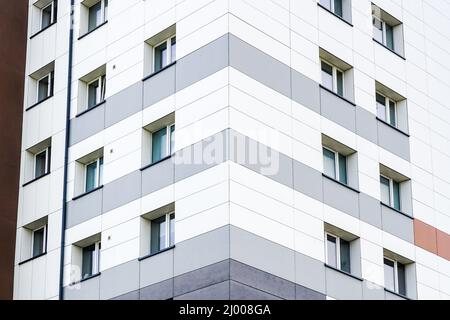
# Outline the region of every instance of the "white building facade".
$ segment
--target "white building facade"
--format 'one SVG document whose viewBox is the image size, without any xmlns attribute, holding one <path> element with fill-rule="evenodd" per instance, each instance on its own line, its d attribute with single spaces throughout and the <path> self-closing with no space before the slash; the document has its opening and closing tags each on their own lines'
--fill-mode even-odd
<svg viewBox="0 0 450 320">
<path fill-rule="evenodd" d="M 16 250 L 14 298 L 24 299 L 450 299 L 450 79 L 450 2 L 443 0 L 301 0 L 73 0 L 30 0 L 21 172 Z"/>
</svg>

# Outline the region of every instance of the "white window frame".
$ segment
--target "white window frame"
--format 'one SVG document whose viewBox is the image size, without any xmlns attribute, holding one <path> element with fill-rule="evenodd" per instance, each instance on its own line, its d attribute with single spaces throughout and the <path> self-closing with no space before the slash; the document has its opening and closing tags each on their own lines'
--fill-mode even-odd
<svg viewBox="0 0 450 320">
<path fill-rule="evenodd" d="M 103 184 L 100 184 L 104 181 L 100 181 L 101 176 L 100 175 L 100 159 L 104 157 L 102 157 L 97 158 L 97 159 L 86 164 L 85 163 L 84 170 L 84 192 L 87 192 L 86 188 L 87 180 L 86 182 L 87 176 L 87 170 L 88 166 L 94 163 L 97 163 L 97 167 L 95 177 L 95 182 L 94 189 L 99 187 Z"/>
<path fill-rule="evenodd" d="M 40 12 L 40 30 L 44 29 L 43 28 L 43 11 L 49 7 L 50 5 L 51 7 L 51 17 L 49 26 L 53 24 L 55 19 L 54 14 L 55 7 L 54 4 L 54 0 L 52 0 L 49 4 L 42 8 Z"/>
<path fill-rule="evenodd" d="M 101 2 L 101 21 L 97 26 L 96 24 L 96 28 L 107 21 L 107 18 L 105 8 L 105 0 L 99 0 L 99 1 L 95 3 L 90 7 L 89 6 L 88 10 L 99 2 Z M 93 31 L 95 29 L 94 27 Z M 108 5 L 109 7 L 109 4 Z"/>
<path fill-rule="evenodd" d="M 92 277 L 100 272 L 100 256 L 101 246 L 101 242 L 100 240 L 93 243 L 91 244 L 82 248 L 82 251 L 86 248 L 92 245 L 93 244 L 94 246 L 94 250 L 93 261 L 91 275 Z M 84 261 L 82 259 L 81 264 L 81 269 L 83 269 L 83 265 Z M 82 280 L 84 275 L 82 273 Z"/>
<path fill-rule="evenodd" d="M 37 178 L 36 173 L 37 156 L 45 152 L 45 170 L 44 175 L 49 173 L 49 150 L 50 146 L 34 154 L 34 159 L 33 174 L 34 178 Z"/>
<path fill-rule="evenodd" d="M 395 293 L 399 294 L 399 286 L 398 269 L 398 261 L 384 256 L 384 259 L 388 260 L 394 263 L 394 291 Z M 384 260 L 383 262 L 383 268 L 384 266 Z M 385 282 L 385 277 L 384 280 Z M 385 285 L 386 287 L 386 282 Z M 405 280 L 406 282 L 406 279 Z"/>
<path fill-rule="evenodd" d="M 387 47 L 387 31 L 386 25 L 390 25 L 393 29 L 395 27 L 388 24 L 382 19 L 374 15 L 372 15 L 372 18 L 377 20 L 380 21 L 382 28 L 382 39 L 381 43 L 385 46 Z M 394 40 L 394 47 L 392 50 L 396 49 L 395 48 L 395 38 Z M 375 27 L 373 23 L 372 21 L 373 27 Z"/>
<path fill-rule="evenodd" d="M 176 56 L 172 62 L 172 53 L 171 42 L 173 38 L 176 38 L 176 34 L 175 34 L 170 37 L 164 40 L 153 46 L 152 51 L 153 55 L 153 59 L 152 68 L 153 72 L 157 72 L 155 71 L 156 65 L 156 48 L 165 43 L 166 43 L 167 56 L 166 57 L 166 62 L 165 66 L 160 69 L 162 69 L 169 65 L 174 61 L 175 61 Z"/>
<path fill-rule="evenodd" d="M 335 168 L 335 176 L 337 181 L 340 181 L 340 172 L 339 168 L 340 163 L 339 158 L 340 153 L 332 149 L 325 146 L 323 146 L 323 148 L 333 153 L 334 154 Z M 348 161 L 346 161 L 346 172 L 348 172 Z M 342 154 L 341 155 L 343 156 L 347 158 L 347 157 Z M 348 174 L 347 177 L 347 181 L 348 179 Z"/>
<path fill-rule="evenodd" d="M 322 62 L 332 67 L 332 87 L 333 85 L 332 91 L 337 94 L 338 90 L 337 81 L 337 72 L 338 72 L 342 73 L 342 85 L 343 97 L 345 94 L 345 72 L 331 63 L 324 59 L 321 59 L 321 63 Z M 321 72 L 323 72 L 322 69 Z"/>
<path fill-rule="evenodd" d="M 389 203 L 388 205 L 392 208 L 394 208 L 394 187 L 393 189 L 394 179 L 391 178 L 382 174 L 380 174 L 380 177 L 383 177 L 389 180 Z M 400 183 L 396 181 L 395 182 L 399 184 L 399 198 L 400 196 L 401 191 L 400 188 Z M 381 180 L 380 183 L 381 185 Z M 401 204 L 400 207 L 401 209 Z"/>
<path fill-rule="evenodd" d="M 47 224 L 46 224 L 43 226 L 33 230 L 32 232 L 31 245 L 31 257 L 35 258 L 34 257 L 36 256 L 33 256 L 34 242 L 35 241 L 34 238 L 35 232 L 36 232 L 43 229 L 44 234 L 43 241 L 42 254 L 46 252 L 47 240 Z"/>
<path fill-rule="evenodd" d="M 391 99 L 385 95 L 377 91 L 376 90 L 376 94 L 380 95 L 380 96 L 384 97 L 385 101 L 385 121 L 389 124 L 391 125 L 390 105 L 390 101 L 394 103 L 395 121 L 394 127 L 398 128 L 398 115 L 397 102 Z M 377 103 L 378 105 L 378 101 L 376 101 Z"/>
<path fill-rule="evenodd" d="M 336 15 L 340 16 L 341 15 L 336 14 L 335 9 L 335 5 L 334 0 L 326 0 L 330 3 L 330 7 L 329 10 L 327 6 L 322 4 L 322 1 L 319 2 L 320 4 L 330 11 Z M 342 5 L 343 7 L 343 2 Z"/>
<path fill-rule="evenodd" d="M 86 103 L 87 109 L 89 106 L 89 86 L 94 83 L 98 81 L 99 85 L 97 89 L 97 100 L 95 105 L 91 107 L 91 108 L 99 104 L 105 100 L 106 88 L 106 75 L 102 75 L 87 83 L 87 88 Z"/>
<path fill-rule="evenodd" d="M 37 102 L 43 101 L 45 99 L 49 98 L 51 94 L 52 90 L 52 72 L 49 72 L 44 76 L 37 80 L 36 101 Z M 47 77 L 49 78 L 48 82 L 49 81 L 47 93 L 47 97 L 42 100 L 39 100 L 39 85 L 42 80 Z"/>
<path fill-rule="evenodd" d="M 162 250 L 164 250 L 170 247 L 171 247 L 170 242 L 170 217 L 173 213 L 175 216 L 175 211 L 170 211 L 172 212 L 166 213 L 163 215 L 165 218 L 165 238 L 164 249 L 158 250 L 158 252 Z M 151 231 L 150 232 L 150 249 L 151 251 L 152 244 L 151 242 L 152 238 Z M 159 216 L 158 218 L 157 218 L 150 220 L 150 223 L 153 223 L 151 222 L 160 218 Z M 175 243 L 175 238 L 174 240 L 174 245 Z"/>
<path fill-rule="evenodd" d="M 327 264 L 331 266 L 328 259 L 329 257 L 327 242 L 328 240 L 328 236 L 329 236 L 333 237 L 336 241 L 336 268 L 340 270 L 341 270 L 340 251 L 340 237 L 337 236 L 328 232 L 325 232 L 325 260 Z"/>
<path fill-rule="evenodd" d="M 166 133 L 166 139 L 165 144 L 166 150 L 166 154 L 161 157 L 164 158 L 172 155 L 171 134 L 171 128 L 174 127 L 175 127 L 175 123 L 172 123 L 166 126 L 165 125 Z M 151 141 L 152 139 L 152 147 L 151 154 L 153 154 L 153 147 L 154 149 L 153 140 L 153 134 L 164 128 L 165 127 L 161 127 L 161 128 L 152 132 Z M 175 133 L 175 128 L 174 131 Z"/>
</svg>

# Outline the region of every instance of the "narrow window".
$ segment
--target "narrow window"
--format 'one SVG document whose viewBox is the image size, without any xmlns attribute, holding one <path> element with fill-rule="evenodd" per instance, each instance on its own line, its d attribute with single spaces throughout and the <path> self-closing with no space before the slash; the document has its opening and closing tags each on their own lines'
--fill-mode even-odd
<svg viewBox="0 0 450 320">
<path fill-rule="evenodd" d="M 93 30 L 103 23 L 107 21 L 108 11 L 108 0 L 101 0 L 92 6 L 88 8 L 89 13 L 88 14 L 88 32 Z"/>
<path fill-rule="evenodd" d="M 376 94 L 377 112 L 377 117 L 395 127 L 397 127 L 398 123 L 397 118 L 397 104 L 396 102 L 381 94 L 377 92 Z"/>
<path fill-rule="evenodd" d="M 175 216 L 174 212 L 169 214 L 166 214 L 158 218 L 151 221 L 150 240 L 150 253 L 153 254 L 161 251 L 169 247 L 174 245 L 175 236 L 174 229 Z"/>
<path fill-rule="evenodd" d="M 327 148 L 323 147 L 324 174 L 346 185 L 348 181 L 347 178 L 347 157 L 339 153 Z"/>
<path fill-rule="evenodd" d="M 331 90 L 333 90 L 333 67 L 323 61 L 321 62 L 322 78 L 322 85 L 327 88 Z"/>
<path fill-rule="evenodd" d="M 380 176 L 380 181 L 381 197 L 381 201 L 384 203 L 388 205 L 390 205 L 390 180 L 387 178 L 383 176 Z"/>
<path fill-rule="evenodd" d="M 338 263 L 337 260 L 338 256 L 337 255 L 337 249 L 338 251 L 337 244 L 337 238 L 331 235 L 327 234 L 327 264 L 332 267 L 337 268 Z"/>
<path fill-rule="evenodd" d="M 37 88 L 38 92 L 37 97 L 37 102 L 40 102 L 51 96 L 53 93 L 53 72 L 48 74 L 42 78 L 38 80 L 38 84 Z"/>
<path fill-rule="evenodd" d="M 105 75 L 102 76 L 94 80 L 88 84 L 88 106 L 87 108 L 89 109 L 99 104 L 104 101 L 105 97 L 106 77 Z"/>
<path fill-rule="evenodd" d="M 44 150 L 40 152 L 35 155 L 35 163 L 34 178 L 38 178 L 50 172 L 51 147 L 49 147 Z"/>
<path fill-rule="evenodd" d="M 380 185 L 381 201 L 385 204 L 399 211 L 401 210 L 400 189 L 400 183 L 390 178 L 384 176 L 380 176 Z"/>
<path fill-rule="evenodd" d="M 174 144 L 174 132 L 175 126 L 172 124 L 157 131 L 152 134 L 152 163 L 158 162 L 160 160 L 168 156 L 172 153 Z"/>
<path fill-rule="evenodd" d="M 41 29 L 44 29 L 49 26 L 53 23 L 53 2 L 52 2 L 41 10 Z"/>
<path fill-rule="evenodd" d="M 82 279 L 88 278 L 98 273 L 99 272 L 100 258 L 101 242 L 97 242 L 82 249 Z"/>
<path fill-rule="evenodd" d="M 395 265 L 394 261 L 385 258 L 384 261 L 384 266 L 385 284 L 385 288 L 387 289 L 395 292 Z"/>
<path fill-rule="evenodd" d="M 88 192 L 93 190 L 101 186 L 102 185 L 103 173 L 103 157 L 101 157 L 86 165 L 86 169 L 85 167 L 86 173 L 85 172 L 86 179 L 85 188 L 85 192 Z"/>
<path fill-rule="evenodd" d="M 406 295 L 406 282 L 405 265 L 399 262 L 385 257 L 384 260 L 384 270 L 385 284 L 385 288 L 391 291 L 398 293 L 402 295 Z"/>
<path fill-rule="evenodd" d="M 33 231 L 32 240 L 32 257 L 36 257 L 45 253 L 46 249 L 46 226 L 44 226 L 40 228 Z"/>
<path fill-rule="evenodd" d="M 350 242 L 345 240 L 341 238 L 327 233 L 326 236 L 326 260 L 328 265 L 332 267 L 351 274 L 350 251 Z"/>
</svg>

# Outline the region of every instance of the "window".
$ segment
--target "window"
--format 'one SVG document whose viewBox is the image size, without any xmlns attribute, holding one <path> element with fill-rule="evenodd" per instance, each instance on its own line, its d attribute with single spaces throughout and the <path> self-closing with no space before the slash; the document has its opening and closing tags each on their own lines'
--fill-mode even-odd
<svg viewBox="0 0 450 320">
<path fill-rule="evenodd" d="M 93 190 L 97 188 L 102 185 L 103 177 L 103 157 L 101 157 L 89 163 L 85 166 L 85 175 L 86 179 L 85 188 L 85 192 L 88 192 Z"/>
<path fill-rule="evenodd" d="M 34 163 L 34 178 L 38 178 L 49 173 L 50 172 L 51 152 L 51 148 L 50 146 L 41 151 L 34 155 L 35 160 Z"/>
<path fill-rule="evenodd" d="M 57 0 L 53 1 L 51 1 L 51 2 L 41 9 L 41 23 L 40 30 L 42 30 L 48 27 L 54 23 L 56 22 L 57 12 Z"/>
<path fill-rule="evenodd" d="M 45 253 L 46 251 L 47 225 L 46 225 L 32 231 L 32 250 L 31 257 L 37 257 Z"/>
<path fill-rule="evenodd" d="M 101 0 L 89 7 L 88 12 L 88 29 L 87 31 L 89 32 L 95 29 L 102 24 L 107 21 L 108 15 L 108 0 Z"/>
<path fill-rule="evenodd" d="M 174 62 L 176 58 L 176 37 L 174 36 L 165 40 L 159 44 L 154 47 L 154 72 L 158 71 L 170 64 Z"/>
<path fill-rule="evenodd" d="M 328 176 L 345 184 L 347 184 L 347 158 L 343 155 L 328 148 L 324 147 L 323 149 L 324 173 Z"/>
<path fill-rule="evenodd" d="M 395 260 L 385 257 L 384 260 L 384 268 L 385 288 L 396 293 L 406 296 L 406 280 L 405 265 Z"/>
<path fill-rule="evenodd" d="M 351 273 L 350 250 L 350 242 L 345 240 L 341 238 L 328 233 L 326 233 L 326 260 L 328 265 L 348 273 Z"/>
<path fill-rule="evenodd" d="M 343 0 L 320 0 L 320 4 L 324 7 L 332 12 L 337 15 L 341 17 L 343 17 Z"/>
<path fill-rule="evenodd" d="M 380 175 L 381 201 L 385 204 L 394 208 L 399 211 L 401 210 L 400 199 L 400 184 L 392 179 L 382 175 Z"/>
<path fill-rule="evenodd" d="M 152 163 L 158 162 L 160 160 L 172 154 L 174 145 L 174 135 L 175 125 L 171 124 L 152 133 Z"/>
<path fill-rule="evenodd" d="M 92 81 L 87 84 L 88 88 L 87 101 L 87 109 L 89 109 L 96 106 L 105 100 L 106 75 L 103 75 L 99 77 Z"/>
<path fill-rule="evenodd" d="M 395 127 L 397 127 L 398 123 L 397 122 L 397 107 L 396 102 L 383 95 L 382 94 L 377 92 L 376 94 L 377 108 L 377 117 Z"/>
<path fill-rule="evenodd" d="M 44 100 L 53 95 L 53 81 L 54 76 L 53 72 L 51 72 L 38 80 L 37 89 L 37 102 L 40 102 Z"/>
<path fill-rule="evenodd" d="M 164 215 L 151 221 L 150 240 L 150 253 L 153 254 L 165 249 L 174 245 L 175 235 L 174 233 L 175 213 L 171 212 Z"/>
<path fill-rule="evenodd" d="M 330 90 L 331 90 L 341 96 L 344 96 L 344 73 L 340 70 L 325 61 L 321 61 L 322 81 L 322 85 Z"/>
<path fill-rule="evenodd" d="M 88 278 L 99 273 L 100 269 L 100 258 L 101 242 L 99 241 L 92 244 L 82 248 L 82 271 L 81 278 L 84 279 Z"/>
<path fill-rule="evenodd" d="M 391 50 L 402 55 L 403 53 L 403 27 L 401 22 L 380 8 L 373 4 L 372 5 L 372 15 L 373 33 L 373 37 L 375 40 Z"/>
</svg>

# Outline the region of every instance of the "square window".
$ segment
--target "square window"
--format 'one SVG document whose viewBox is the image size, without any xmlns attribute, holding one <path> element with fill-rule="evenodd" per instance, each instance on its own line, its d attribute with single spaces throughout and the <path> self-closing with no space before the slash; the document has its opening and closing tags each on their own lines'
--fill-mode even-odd
<svg viewBox="0 0 450 320">
<path fill-rule="evenodd" d="M 87 31 L 89 32 L 95 29 L 102 24 L 107 21 L 108 13 L 108 0 L 102 0 L 89 7 L 88 10 L 88 27 Z"/>
</svg>

